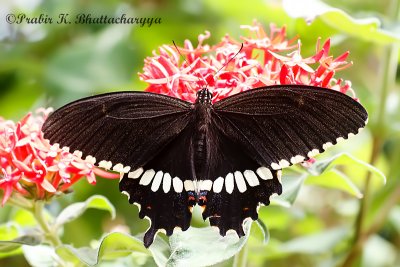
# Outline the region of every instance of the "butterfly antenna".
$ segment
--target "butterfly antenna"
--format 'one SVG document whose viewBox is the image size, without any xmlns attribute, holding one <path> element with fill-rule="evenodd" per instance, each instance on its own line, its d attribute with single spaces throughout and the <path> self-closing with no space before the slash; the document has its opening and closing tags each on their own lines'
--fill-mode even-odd
<svg viewBox="0 0 400 267">
<path fill-rule="evenodd" d="M 190 65 L 186 59 L 181 53 L 179 49 L 175 43 L 174 40 L 172 40 L 173 44 L 180 56 L 181 56 L 188 66 L 191 66 L 191 70 L 193 71 L 193 67 Z M 206 84 L 206 88 L 208 87 L 208 83 L 207 82 L 204 78 L 205 77 L 201 76 L 201 80 L 198 76 L 197 78 L 200 80 L 198 81 L 202 80 L 204 80 L 202 81 Z"/>
<path fill-rule="evenodd" d="M 236 53 L 236 54 L 231 57 L 223 66 L 219 69 L 218 70 L 214 75 L 214 77 L 223 69 L 239 54 L 243 48 L 243 43 L 242 43 L 240 48 Z"/>
</svg>

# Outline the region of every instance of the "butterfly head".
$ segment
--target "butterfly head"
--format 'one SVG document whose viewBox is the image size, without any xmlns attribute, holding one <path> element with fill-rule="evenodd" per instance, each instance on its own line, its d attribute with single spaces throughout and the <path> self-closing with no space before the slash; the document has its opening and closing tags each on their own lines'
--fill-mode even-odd
<svg viewBox="0 0 400 267">
<path fill-rule="evenodd" d="M 197 96 L 196 103 L 207 104 L 211 104 L 212 102 L 212 98 L 213 96 L 211 92 L 206 88 L 202 88 L 197 92 Z"/>
</svg>

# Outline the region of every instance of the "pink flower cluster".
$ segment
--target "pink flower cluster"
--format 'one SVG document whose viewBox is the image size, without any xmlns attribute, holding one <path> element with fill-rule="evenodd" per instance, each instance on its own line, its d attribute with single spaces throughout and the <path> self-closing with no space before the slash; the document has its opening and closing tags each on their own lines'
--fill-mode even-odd
<svg viewBox="0 0 400 267">
<path fill-rule="evenodd" d="M 42 125 L 51 110 L 40 109 L 36 117 L 31 114 L 27 115 L 17 123 L 0 117 L 0 188 L 3 194 L 2 201 L 3 206 L 15 190 L 26 198 L 39 199 L 47 199 L 54 195 L 66 191 L 70 186 L 83 177 L 87 177 L 89 183 L 93 184 L 97 181 L 95 175 L 99 175 L 107 178 L 118 178 L 120 174 L 114 174 L 106 172 L 94 166 L 90 159 L 84 160 L 55 145 L 51 146 L 48 141 L 44 139 L 41 130 Z"/>
<path fill-rule="evenodd" d="M 208 45 L 203 42 L 210 37 L 210 32 L 198 36 L 198 44 L 195 49 L 190 41 L 186 40 L 183 47 L 178 48 L 179 52 L 174 46 L 164 45 L 159 48 L 159 55 L 155 51 L 153 56 L 145 59 L 144 73 L 139 73 L 140 79 L 150 84 L 145 91 L 169 95 L 189 101 L 194 102 L 196 98 L 196 92 L 201 88 L 207 86 L 209 90 L 213 92 L 213 98 L 214 102 L 231 95 L 254 88 L 278 84 L 301 84 L 329 88 L 350 94 L 355 97 L 350 82 L 334 78 L 335 72 L 347 67 L 353 63 L 346 62 L 349 52 L 344 53 L 336 58 L 329 55 L 330 45 L 329 38 L 321 47 L 319 39 L 317 43 L 316 52 L 313 56 L 305 58 L 301 55 L 301 42 L 295 38 L 290 40 L 286 38 L 286 27 L 278 28 L 274 25 L 270 25 L 270 34 L 266 33 L 261 24 L 255 22 L 253 26 L 241 26 L 250 32 L 249 37 L 242 37 L 240 42 L 235 40 L 228 35 L 223 38 L 221 42 L 213 46 Z M 243 47 L 238 55 L 234 56 L 239 50 L 243 43 Z"/>
</svg>

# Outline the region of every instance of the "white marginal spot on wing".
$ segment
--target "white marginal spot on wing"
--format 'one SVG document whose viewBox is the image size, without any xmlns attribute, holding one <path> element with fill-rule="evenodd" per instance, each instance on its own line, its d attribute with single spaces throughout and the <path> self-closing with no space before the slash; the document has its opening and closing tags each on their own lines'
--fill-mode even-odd
<svg viewBox="0 0 400 267">
<path fill-rule="evenodd" d="M 130 198 L 130 194 L 126 191 L 122 191 L 120 192 L 128 197 L 128 201 Z"/>
<path fill-rule="evenodd" d="M 305 157 L 300 155 L 297 155 L 293 157 L 290 159 L 290 161 L 292 164 L 296 164 L 304 161 Z"/>
<path fill-rule="evenodd" d="M 199 183 L 199 185 L 198 186 L 200 191 L 210 191 L 212 188 L 213 184 L 211 180 L 202 180 L 198 181 Z"/>
<path fill-rule="evenodd" d="M 177 233 L 182 232 L 182 228 L 178 226 L 175 226 L 173 230 L 173 234 Z"/>
<path fill-rule="evenodd" d="M 224 178 L 222 177 L 220 177 L 216 179 L 213 184 L 213 192 L 216 193 L 220 193 L 222 190 L 224 182 Z"/>
<path fill-rule="evenodd" d="M 124 173 L 128 173 L 130 171 L 131 167 L 129 166 L 125 166 L 122 171 Z"/>
<path fill-rule="evenodd" d="M 146 232 L 150 229 L 152 225 L 152 221 L 151 218 L 147 217 L 149 216 L 144 216 L 144 219 L 148 220 L 150 225 L 150 226 L 146 231 Z M 154 242 L 154 238 L 155 238 L 154 236 L 153 240 Z"/>
<path fill-rule="evenodd" d="M 350 138 L 356 135 L 352 133 L 349 133 L 348 136 L 348 138 Z"/>
<path fill-rule="evenodd" d="M 174 177 L 173 180 L 173 187 L 175 191 L 175 192 L 180 193 L 183 191 L 183 183 L 181 179 L 177 177 Z"/>
<path fill-rule="evenodd" d="M 318 149 L 315 149 L 311 150 L 310 153 L 309 151 L 307 155 L 310 159 L 311 158 L 319 154 L 320 153 Z"/>
<path fill-rule="evenodd" d="M 282 179 L 281 181 L 282 176 L 282 172 L 283 171 L 279 170 L 277 172 L 277 177 L 280 184 L 282 184 Z"/>
<path fill-rule="evenodd" d="M 112 169 L 114 171 L 119 172 L 123 172 L 124 166 L 120 163 L 119 163 L 115 165 L 114 166 Z"/>
<path fill-rule="evenodd" d="M 362 127 L 358 129 L 357 134 L 363 131 L 365 129 Z"/>
<path fill-rule="evenodd" d="M 103 160 L 99 162 L 98 166 L 105 169 L 110 169 L 112 167 L 112 163 L 111 161 L 107 161 Z"/>
<path fill-rule="evenodd" d="M 344 140 L 344 138 L 342 137 L 338 137 L 336 140 L 337 144 L 338 143 Z"/>
<path fill-rule="evenodd" d="M 73 152 L 73 156 L 74 155 L 80 158 L 82 157 L 82 152 L 78 150 L 76 150 Z"/>
<path fill-rule="evenodd" d="M 53 158 L 57 157 L 59 149 L 59 144 L 57 143 L 53 143 L 55 144 L 51 145 L 50 150 L 49 148 L 48 155 L 51 157 L 55 157 Z M 91 162 L 91 160 L 86 157 L 85 161 L 86 161 L 93 164 L 96 162 Z"/>
<path fill-rule="evenodd" d="M 133 204 L 138 207 L 139 213 L 141 209 L 141 205 L 139 203 L 135 202 Z"/>
<path fill-rule="evenodd" d="M 328 143 L 323 144 L 323 146 L 322 146 L 324 150 L 326 150 L 334 145 L 330 142 L 326 142 Z"/>
<path fill-rule="evenodd" d="M 171 185 L 171 179 L 172 181 L 171 177 L 169 173 L 165 173 L 163 177 L 163 189 L 164 193 L 168 193 L 170 189 Z"/>
<path fill-rule="evenodd" d="M 255 173 L 253 172 L 255 171 L 249 170 L 245 170 L 244 172 L 244 176 L 246 179 L 248 183 L 251 187 L 258 186 L 260 184 L 258 179 Z"/>
<path fill-rule="evenodd" d="M 159 232 L 160 233 L 166 234 L 166 230 L 162 228 L 158 229 L 156 232 L 156 236 Z"/>
<path fill-rule="evenodd" d="M 54 147 L 57 151 L 60 147 L 60 144 L 59 143 L 55 143 L 51 146 Z"/>
<path fill-rule="evenodd" d="M 273 177 L 272 173 L 268 168 L 264 167 L 259 167 L 256 171 L 256 172 L 260 177 L 261 179 L 266 180 L 273 179 Z"/>
<path fill-rule="evenodd" d="M 155 176 L 152 183 L 151 190 L 154 192 L 156 192 L 159 188 L 162 181 L 163 176 L 163 172 L 162 171 L 158 171 Z"/>
<path fill-rule="evenodd" d="M 86 161 L 94 165 L 96 162 L 96 158 L 90 155 L 89 155 L 85 158 L 85 162 Z"/>
<path fill-rule="evenodd" d="M 280 196 L 276 193 L 274 193 L 270 195 L 269 200 L 273 199 L 274 198 Z"/>
<path fill-rule="evenodd" d="M 290 164 L 287 160 L 283 159 L 280 161 L 279 160 L 279 164 L 281 168 L 285 168 L 290 166 Z"/>
<path fill-rule="evenodd" d="M 143 174 L 143 175 L 140 180 L 139 184 L 142 185 L 146 186 L 150 184 L 155 174 L 155 171 L 152 169 L 148 170 Z"/>
<path fill-rule="evenodd" d="M 233 192 L 234 186 L 234 179 L 233 179 L 234 177 L 232 173 L 228 173 L 226 176 L 225 181 L 225 186 L 227 193 L 231 194 Z"/>
<path fill-rule="evenodd" d="M 144 171 L 142 167 L 140 168 L 139 168 L 136 170 L 132 172 L 129 172 L 128 174 L 128 178 L 136 179 L 140 177 L 140 176 L 143 172 Z"/>
<path fill-rule="evenodd" d="M 238 236 L 236 231 L 233 229 L 229 229 L 226 231 L 226 235 L 229 236 Z"/>
<path fill-rule="evenodd" d="M 184 187 L 186 191 L 195 191 L 194 185 L 193 181 L 189 180 L 185 180 L 184 183 Z"/>
<path fill-rule="evenodd" d="M 271 163 L 271 167 L 273 170 L 277 170 L 281 168 L 279 164 L 277 163 Z"/>
<path fill-rule="evenodd" d="M 234 174 L 236 184 L 238 188 L 239 192 L 243 193 L 244 192 L 248 189 L 247 188 L 243 175 L 240 171 L 235 171 Z"/>
</svg>

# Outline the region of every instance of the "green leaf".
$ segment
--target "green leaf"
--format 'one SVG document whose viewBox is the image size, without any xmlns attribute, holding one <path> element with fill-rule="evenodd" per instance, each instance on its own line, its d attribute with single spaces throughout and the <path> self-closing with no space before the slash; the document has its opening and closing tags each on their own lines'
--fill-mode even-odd
<svg viewBox="0 0 400 267">
<path fill-rule="evenodd" d="M 42 241 L 42 236 L 34 233 L 30 234 L 26 234 L 18 237 L 19 233 L 18 228 L 14 223 L 8 223 L 0 225 L 0 251 L 1 257 L 5 257 L 15 250 L 20 248 L 23 245 L 32 245 L 32 246 L 40 244 Z"/>
<path fill-rule="evenodd" d="M 112 260 L 127 256 L 133 253 L 140 253 L 144 255 L 150 256 L 150 252 L 143 246 L 143 242 L 137 238 L 132 236 L 127 235 L 122 233 L 115 232 L 107 235 L 101 240 L 98 248 L 94 249 L 87 247 L 75 248 L 69 245 L 65 245 L 61 246 L 56 249 L 56 253 L 63 259 L 67 261 L 75 263 L 80 262 L 92 266 L 97 264 L 103 260 Z"/>
<path fill-rule="evenodd" d="M 7 243 L 7 240 L 12 240 L 18 237 L 18 229 L 15 223 L 11 222 L 10 223 L 2 224 L 0 226 L 0 238 L 2 239 L 0 242 L 0 259 L 8 257 L 22 253 L 22 250 L 14 248 L 12 247 L 15 246 L 17 245 L 11 243 L 11 244 Z M 2 242 L 4 242 L 5 241 L 4 245 Z M 19 248 L 19 246 L 16 247 Z"/>
<path fill-rule="evenodd" d="M 340 166 L 348 167 L 350 168 L 355 165 L 361 167 L 366 170 L 371 172 L 373 174 L 372 177 L 377 178 L 384 184 L 386 182 L 386 178 L 384 174 L 380 170 L 373 166 L 363 161 L 358 159 L 351 155 L 347 153 L 341 153 L 327 160 L 317 162 L 310 168 L 308 170 L 313 176 L 318 176 L 327 171 L 335 167 Z"/>
<path fill-rule="evenodd" d="M 56 266 L 55 263 L 59 260 L 57 256 L 54 252 L 54 249 L 49 246 L 45 245 L 31 246 L 24 246 L 26 245 L 22 246 L 22 247 L 25 258 L 31 266 L 36 267 L 51 267 Z"/>
<path fill-rule="evenodd" d="M 358 198 L 362 198 L 363 194 L 361 192 L 353 182 L 343 173 L 336 169 L 332 169 L 324 172 L 318 176 L 313 176 L 311 175 L 306 178 L 305 183 L 309 185 L 317 185 L 341 190 L 350 194 Z"/>
<path fill-rule="evenodd" d="M 263 236 L 263 240 L 262 240 L 264 245 L 269 243 L 270 237 L 270 236 L 268 228 L 263 221 L 260 218 L 255 221 L 255 222 L 258 227 L 260 230 Z"/>
<path fill-rule="evenodd" d="M 95 195 L 91 197 L 84 202 L 80 202 L 72 204 L 68 206 L 60 213 L 56 219 L 55 224 L 58 227 L 73 220 L 77 218 L 85 212 L 88 208 L 92 208 L 109 211 L 113 219 L 115 216 L 115 209 L 113 205 L 108 201 L 108 199 L 102 196 Z"/>
<path fill-rule="evenodd" d="M 43 241 L 43 237 L 41 235 L 37 235 L 31 234 L 33 235 L 24 235 L 8 241 L 1 240 L 0 243 L 0 252 L 8 252 L 17 249 L 22 245 L 27 245 L 34 246 L 39 244 Z"/>
<path fill-rule="evenodd" d="M 16 224 L 12 222 L 8 222 L 10 223 L 1 224 L 0 227 L 0 236 L 1 240 L 10 240 L 16 238 L 18 235 L 18 229 Z"/>
<path fill-rule="evenodd" d="M 70 245 L 64 245 L 57 247 L 56 252 L 59 257 L 66 262 L 68 262 L 74 265 L 74 266 L 78 265 L 82 263 L 92 266 L 98 263 L 97 254 L 97 250 L 89 247 L 86 247 L 76 248 Z"/>
<path fill-rule="evenodd" d="M 167 243 L 161 238 L 157 235 L 153 243 L 149 248 L 150 251 L 153 257 L 153 260 L 156 262 L 157 266 L 166 266 L 170 253 L 171 255 L 171 250 L 169 244 Z M 143 240 L 143 236 L 141 236 L 139 240 Z"/>
<path fill-rule="evenodd" d="M 108 235 L 104 237 L 99 248 L 98 255 L 98 259 L 114 259 L 119 257 L 126 256 L 133 252 L 139 252 L 150 255 L 149 251 L 144 247 L 142 240 L 138 239 L 138 238 L 121 233 L 116 232 Z"/>
<path fill-rule="evenodd" d="M 323 232 L 310 235 L 306 236 L 299 237 L 291 240 L 285 243 L 281 244 L 280 248 L 281 252 L 292 253 L 314 254 L 319 253 L 325 253 L 330 251 L 340 242 L 348 235 L 348 229 L 342 228 L 335 228 Z"/>
<path fill-rule="evenodd" d="M 300 175 L 298 173 L 290 174 L 283 174 L 282 181 L 283 192 L 281 195 L 277 196 L 271 198 L 271 204 L 279 205 L 285 207 L 289 207 L 293 204 L 297 197 L 304 180 L 307 175 L 306 174 Z"/>
<path fill-rule="evenodd" d="M 391 44 L 394 42 L 400 43 L 400 35 L 388 31 L 381 28 L 381 25 L 379 19 L 374 17 L 359 19 L 354 18 L 345 12 L 337 8 L 332 7 L 319 0 L 283 0 L 283 6 L 285 10 L 291 17 L 298 18 L 303 18 L 307 21 L 316 20 L 320 20 L 332 28 L 340 31 L 354 37 L 380 44 Z"/>
<path fill-rule="evenodd" d="M 217 228 L 213 227 L 197 228 L 192 227 L 187 230 L 188 231 L 176 233 L 169 238 L 172 253 L 167 261 L 166 266 L 209 266 L 223 261 L 233 256 L 240 251 L 246 242 L 249 236 L 252 221 L 249 220 L 244 223 L 245 236 L 238 238 L 236 233 L 229 231 L 225 237 L 221 237 Z"/>
</svg>

